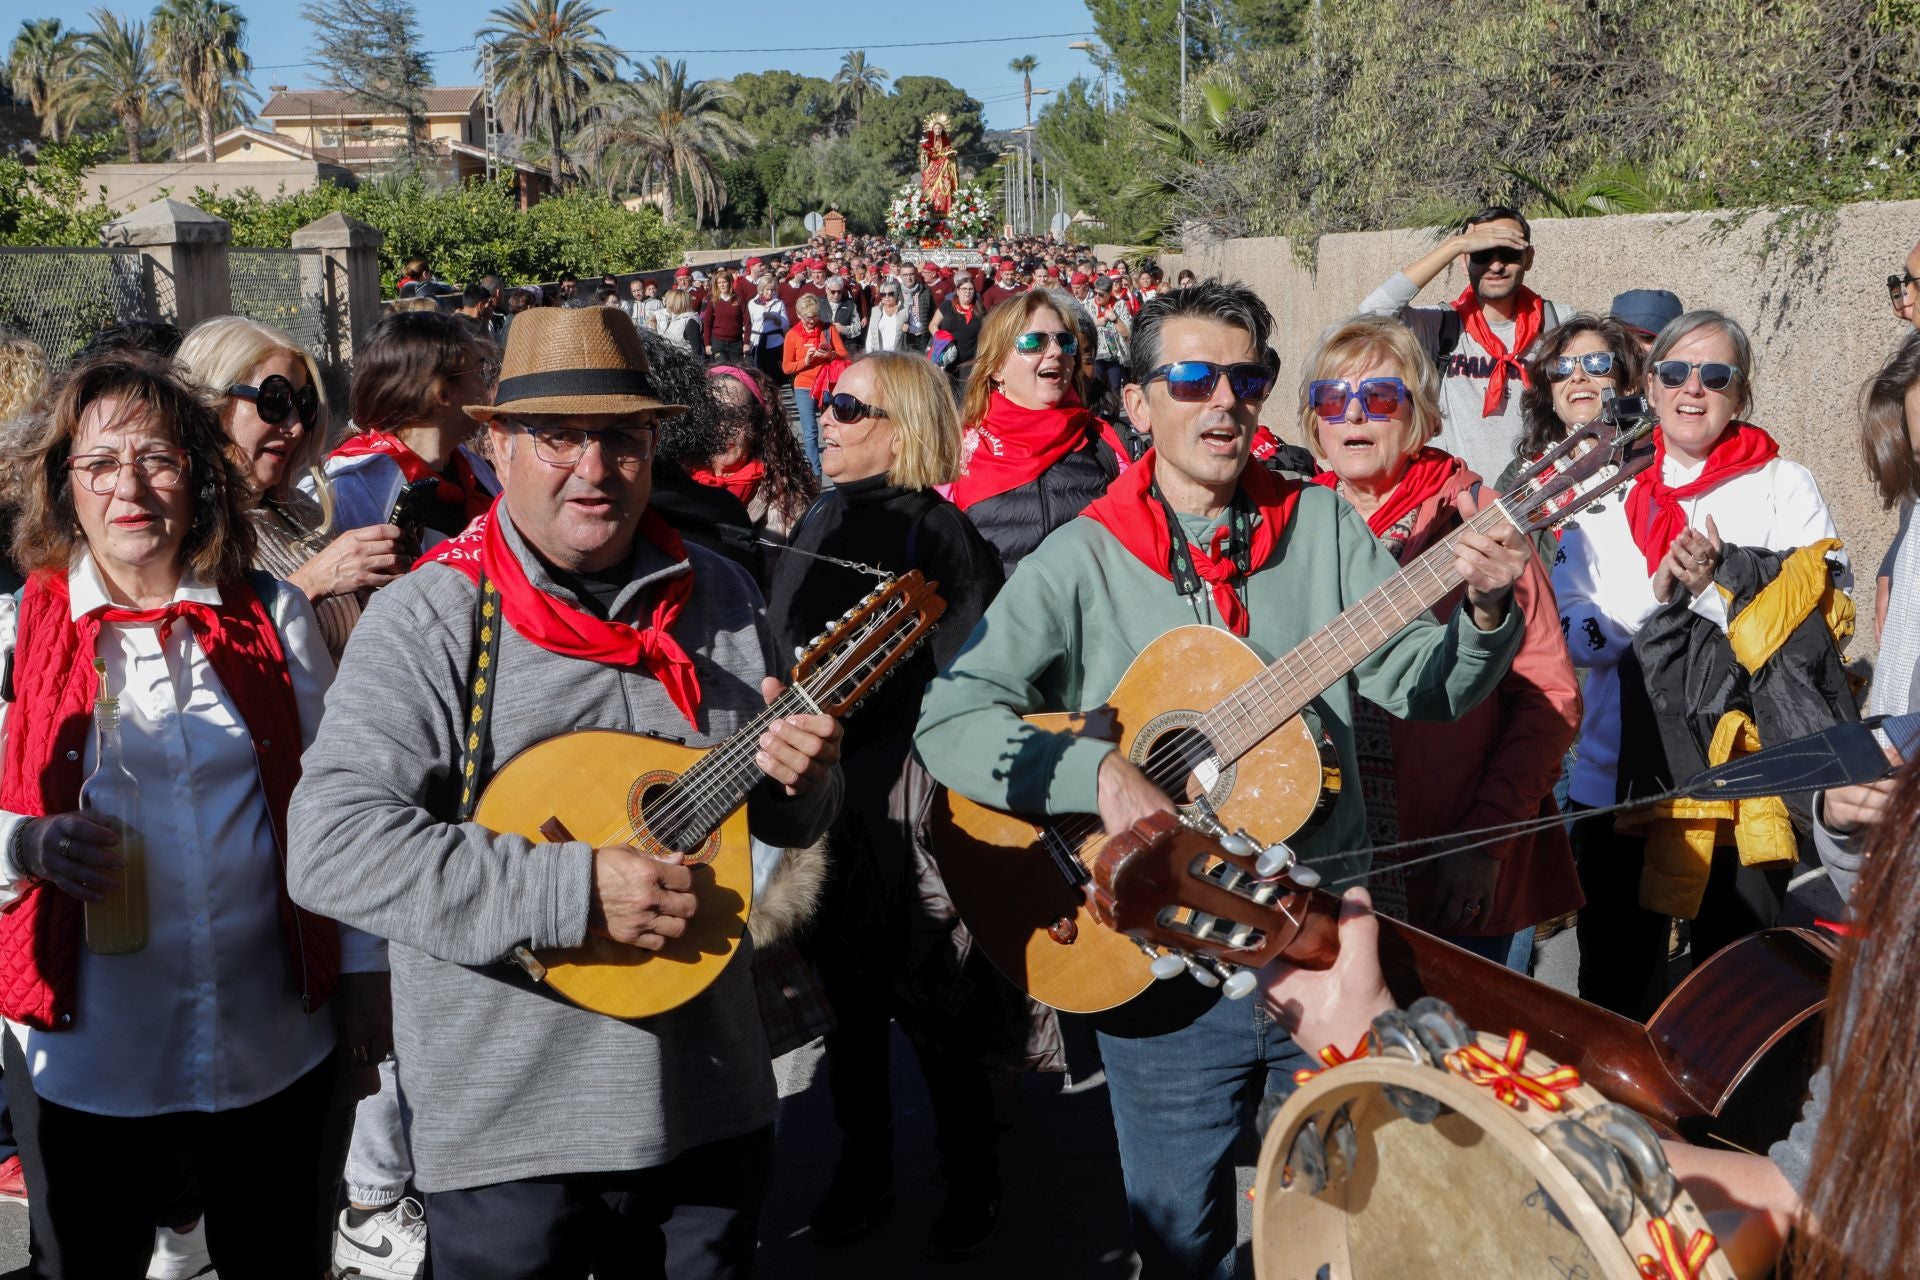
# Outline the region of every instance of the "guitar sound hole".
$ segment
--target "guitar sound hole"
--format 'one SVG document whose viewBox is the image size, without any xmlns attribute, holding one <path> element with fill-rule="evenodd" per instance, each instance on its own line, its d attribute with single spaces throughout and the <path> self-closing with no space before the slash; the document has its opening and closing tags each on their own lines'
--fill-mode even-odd
<svg viewBox="0 0 1920 1280">
<path fill-rule="evenodd" d="M 1144 757 L 1143 771 L 1159 785 L 1178 806 L 1185 807 L 1208 795 L 1221 780 L 1212 763 L 1215 753 L 1209 740 L 1201 732 L 1184 726 L 1153 737 Z"/>
<path fill-rule="evenodd" d="M 636 787 L 636 803 L 630 805 L 630 814 L 637 810 L 640 820 L 637 826 L 656 843 L 667 849 L 691 855 L 699 842 L 690 840 L 687 833 L 688 822 L 693 816 L 685 802 L 664 804 L 672 789 L 671 780 L 658 780 Z"/>
</svg>

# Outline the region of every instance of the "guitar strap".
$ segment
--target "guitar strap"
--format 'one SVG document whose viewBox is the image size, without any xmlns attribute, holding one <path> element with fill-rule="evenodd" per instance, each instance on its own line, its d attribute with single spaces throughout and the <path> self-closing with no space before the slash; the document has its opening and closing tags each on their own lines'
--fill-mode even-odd
<svg viewBox="0 0 1920 1280">
<path fill-rule="evenodd" d="M 463 740 L 460 767 L 461 796 L 456 821 L 462 823 L 471 821 L 485 782 L 491 772 L 491 740 L 490 725 L 501 633 L 504 628 L 497 589 L 483 573 L 475 607 L 475 648 L 468 674 L 464 721 L 467 733 Z"/>
<path fill-rule="evenodd" d="M 1156 482 L 1151 488 L 1152 495 L 1159 503 L 1169 530 L 1169 574 L 1182 597 L 1196 598 L 1204 584 L 1193 564 L 1189 548 L 1189 540 L 1178 517 Z M 1251 534 L 1254 511 L 1252 502 L 1243 488 L 1237 488 L 1229 508 L 1229 533 L 1228 554 L 1237 571 L 1236 592 L 1242 591 L 1251 570 Z"/>
</svg>

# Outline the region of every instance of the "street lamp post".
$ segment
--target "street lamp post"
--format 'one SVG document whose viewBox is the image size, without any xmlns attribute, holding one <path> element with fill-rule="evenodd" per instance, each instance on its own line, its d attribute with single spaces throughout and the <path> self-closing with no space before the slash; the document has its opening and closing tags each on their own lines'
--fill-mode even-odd
<svg viewBox="0 0 1920 1280">
<path fill-rule="evenodd" d="M 1180 47 L 1180 75 L 1179 92 L 1180 96 L 1179 109 L 1181 122 L 1185 123 L 1187 116 L 1187 104 L 1186 97 L 1188 52 L 1187 13 L 1186 0 L 1179 0 L 1178 23 L 1178 36 Z"/>
<path fill-rule="evenodd" d="M 1109 61 L 1098 44 L 1090 41 L 1076 41 L 1069 44 L 1068 48 L 1084 52 L 1100 74 L 1100 90 L 1104 113 L 1111 114 L 1111 104 L 1108 79 Z"/>
</svg>

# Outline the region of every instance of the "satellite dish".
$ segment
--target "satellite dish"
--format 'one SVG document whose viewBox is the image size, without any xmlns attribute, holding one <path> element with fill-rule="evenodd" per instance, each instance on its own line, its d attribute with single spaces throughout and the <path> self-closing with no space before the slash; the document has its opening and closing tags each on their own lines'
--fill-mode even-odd
<svg viewBox="0 0 1920 1280">
<path fill-rule="evenodd" d="M 1051 221 L 1050 228 L 1053 237 L 1058 240 L 1064 240 L 1072 224 L 1072 218 L 1064 211 L 1056 214 Z"/>
<path fill-rule="evenodd" d="M 802 223 L 810 233 L 818 233 L 824 225 L 824 218 L 818 211 L 806 213 Z"/>
</svg>

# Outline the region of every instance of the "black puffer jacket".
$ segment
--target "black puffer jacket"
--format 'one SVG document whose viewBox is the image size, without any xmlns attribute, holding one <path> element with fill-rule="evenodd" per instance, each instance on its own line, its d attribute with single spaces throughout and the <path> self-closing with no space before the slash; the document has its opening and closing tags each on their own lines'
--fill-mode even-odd
<svg viewBox="0 0 1920 1280">
<path fill-rule="evenodd" d="M 973 504 L 966 512 L 977 529 L 997 551 L 1007 574 L 1051 532 L 1079 514 L 1091 502 L 1103 494 L 1120 469 L 1110 446 L 1100 439 L 1091 438 L 1077 450 L 1063 457 L 1031 482 Z"/>
</svg>

